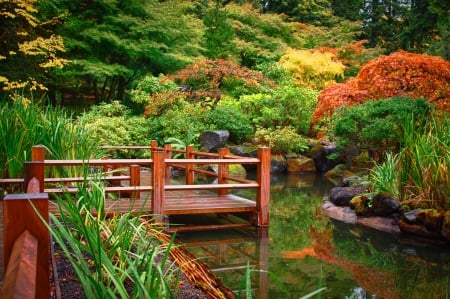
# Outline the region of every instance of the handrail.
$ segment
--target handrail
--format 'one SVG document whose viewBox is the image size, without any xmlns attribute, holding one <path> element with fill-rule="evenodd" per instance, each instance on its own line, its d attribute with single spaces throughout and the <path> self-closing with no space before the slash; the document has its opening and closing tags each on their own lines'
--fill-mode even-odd
<svg viewBox="0 0 450 299">
<path fill-rule="evenodd" d="M 3 198 L 4 224 L 4 264 L 9 266 L 12 260 L 17 254 L 13 246 L 23 232 L 27 231 L 38 240 L 35 289 L 35 298 L 46 298 L 49 293 L 49 269 L 48 265 L 49 241 L 49 232 L 43 220 L 48 222 L 48 193 L 44 193 L 45 183 L 81 181 L 82 177 L 66 178 L 45 178 L 45 167 L 74 166 L 93 166 L 108 167 L 129 166 L 129 175 L 107 176 L 113 181 L 122 180 L 129 180 L 129 187 L 117 186 L 109 187 L 111 192 L 117 192 L 125 190 L 132 192 L 132 197 L 139 197 L 139 192 L 150 191 L 152 195 L 152 211 L 156 216 L 156 221 L 163 221 L 165 191 L 194 190 L 217 190 L 219 195 L 226 195 L 229 189 L 241 189 L 256 188 L 256 211 L 255 224 L 259 226 L 267 226 L 269 222 L 270 160 L 270 148 L 259 148 L 257 158 L 238 157 L 229 155 L 227 149 L 221 149 L 217 154 L 192 151 L 194 147 L 187 147 L 184 152 L 186 159 L 172 159 L 170 153 L 179 151 L 173 150 L 167 145 L 163 148 L 157 147 L 154 141 L 150 147 L 152 159 L 105 159 L 79 160 L 53 160 L 45 159 L 45 148 L 41 146 L 34 146 L 32 152 L 32 161 L 24 162 L 24 179 L 10 179 L 0 180 L 0 183 L 22 183 L 28 193 L 22 194 L 8 194 Z M 229 164 L 257 164 L 257 181 L 230 176 L 227 169 Z M 185 169 L 187 183 L 178 185 L 166 184 L 167 171 L 169 167 L 181 167 Z M 218 178 L 218 184 L 194 184 L 194 173 L 200 173 L 212 175 Z M 152 180 L 149 186 L 140 186 L 140 166 L 146 166 L 152 168 Z M 212 165 L 218 165 L 218 173 L 194 167 L 194 165 Z M 40 214 L 42 218 L 36 217 L 36 210 Z M 8 271 L 5 281 L 11 277 Z M 198 159 L 194 157 L 209 157 L 206 159 Z"/>
</svg>

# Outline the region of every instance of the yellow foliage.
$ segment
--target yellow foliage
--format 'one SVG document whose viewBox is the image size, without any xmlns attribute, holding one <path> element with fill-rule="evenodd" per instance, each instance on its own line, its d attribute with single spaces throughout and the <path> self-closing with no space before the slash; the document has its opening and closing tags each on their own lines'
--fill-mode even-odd
<svg viewBox="0 0 450 299">
<path fill-rule="evenodd" d="M 330 52 L 322 52 L 311 50 L 298 50 L 289 48 L 284 55 L 280 58 L 279 63 L 290 73 L 291 73 L 297 85 L 311 87 L 317 89 L 321 89 L 330 84 L 335 82 L 336 79 L 344 77 L 345 66 L 340 62 L 339 62 L 334 54 Z"/>
<path fill-rule="evenodd" d="M 10 26 L 5 29 L 6 34 L 10 35 L 8 38 L 9 44 L 5 44 L 0 60 L 6 61 L 4 65 L 8 65 L 8 59 L 14 56 L 21 56 L 14 59 L 20 59 L 32 69 L 36 72 L 43 72 L 45 68 L 63 67 L 68 61 L 57 56 L 60 53 L 65 51 L 65 49 L 62 37 L 57 35 L 43 36 L 36 36 L 35 27 L 41 27 L 44 23 L 38 19 L 38 10 L 34 7 L 39 0 L 24 0 L 6 1 L 0 0 L 5 6 L 0 9 L 0 19 L 13 19 L 13 22 L 9 22 Z M 3 76 L 0 77 L 0 82 L 3 86 L 3 90 L 7 91 L 21 89 L 26 89 L 30 91 L 37 90 L 46 90 L 46 86 L 32 78 L 27 78 L 25 73 L 24 78 L 17 75 L 14 79 Z M 14 60 L 11 60 L 10 67 L 14 67 Z"/>
</svg>

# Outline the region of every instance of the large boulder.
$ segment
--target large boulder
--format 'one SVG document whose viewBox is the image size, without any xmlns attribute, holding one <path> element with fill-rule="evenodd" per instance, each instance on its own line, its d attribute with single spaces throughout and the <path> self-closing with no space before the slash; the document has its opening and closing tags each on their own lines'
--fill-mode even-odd
<svg viewBox="0 0 450 299">
<path fill-rule="evenodd" d="M 330 155 L 334 154 L 335 155 L 339 155 L 339 150 L 337 146 L 333 143 L 325 141 L 321 141 L 313 144 L 311 146 L 308 156 L 313 159 L 318 173 L 325 173 L 329 170 L 333 168 L 337 165 L 344 162 L 340 156 L 334 159 L 330 159 Z"/>
<path fill-rule="evenodd" d="M 208 152 L 217 152 L 219 148 L 223 148 L 225 147 L 229 137 L 229 131 L 225 130 L 216 130 L 214 131 L 206 131 L 201 134 L 199 140 L 201 146 Z"/>
<path fill-rule="evenodd" d="M 359 195 L 364 192 L 366 186 L 362 185 L 357 185 L 359 186 L 351 187 L 335 187 L 331 189 L 329 196 L 329 200 L 334 204 L 338 206 L 349 206 L 352 198 Z"/>
<path fill-rule="evenodd" d="M 287 169 L 288 173 L 308 173 L 312 172 L 315 173 L 316 169 L 315 164 L 313 159 L 304 156 L 298 155 L 294 155 L 296 156 L 291 156 L 287 157 L 286 162 L 287 160 Z"/>
<path fill-rule="evenodd" d="M 399 213 L 400 211 L 400 203 L 396 198 L 389 194 L 385 192 L 381 192 L 376 194 L 373 198 L 373 202 L 372 207 L 373 214 L 380 216 L 391 216 L 392 214 Z"/>
</svg>

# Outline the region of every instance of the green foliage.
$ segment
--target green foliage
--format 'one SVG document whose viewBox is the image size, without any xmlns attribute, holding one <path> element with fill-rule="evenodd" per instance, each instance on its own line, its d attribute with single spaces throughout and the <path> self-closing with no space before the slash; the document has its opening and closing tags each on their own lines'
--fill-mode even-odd
<svg viewBox="0 0 450 299">
<path fill-rule="evenodd" d="M 238 61 L 242 65 L 251 68 L 263 63 L 268 63 L 277 61 L 287 47 L 295 47 L 300 45 L 300 40 L 293 32 L 296 23 L 289 23 L 281 15 L 268 13 L 261 14 L 261 10 L 249 4 L 238 4 L 231 2 L 225 6 L 228 18 L 232 24 L 234 31 L 234 38 L 233 43 L 235 46 L 229 53 L 231 59 Z"/>
<path fill-rule="evenodd" d="M 149 0 L 141 1 L 100 1 L 93 5 L 89 1 L 83 0 L 69 1 L 61 1 L 57 7 L 59 12 L 66 15 L 64 22 L 59 28 L 59 32 L 63 37 L 68 50 L 67 55 L 71 57 L 73 62 L 62 75 L 77 80 L 90 89 L 90 93 L 97 95 L 97 102 L 124 99 L 125 90 L 132 81 L 144 74 L 150 73 L 155 74 L 172 72 L 183 67 L 200 56 L 200 49 L 199 45 L 203 27 L 200 20 L 187 13 L 190 7 L 190 3 L 183 1 L 153 1 Z"/>
<path fill-rule="evenodd" d="M 331 4 L 332 0 L 318 0 L 314 1 L 302 0 L 273 0 L 271 1 L 267 1 L 267 4 L 264 6 L 264 10 L 267 11 L 285 14 L 289 16 L 293 20 L 299 22 L 325 26 L 330 25 L 337 20 L 332 16 Z"/>
<path fill-rule="evenodd" d="M 202 132 L 211 129 L 209 125 L 205 123 L 204 118 L 205 117 L 204 108 L 198 105 L 190 105 L 186 104 L 181 107 L 176 106 L 168 110 L 164 115 L 158 116 L 150 116 L 148 119 L 148 123 L 150 130 L 150 134 L 154 140 L 157 140 L 159 144 L 163 144 L 166 139 L 170 137 L 176 138 L 188 144 L 198 144 L 199 140 L 198 139 Z"/>
<path fill-rule="evenodd" d="M 0 1 L 0 22 L 1 26 L 0 33 L 2 45 L 0 48 L 0 92 L 3 91 L 8 94 L 14 93 L 20 90 L 37 94 L 38 90 L 42 95 L 48 89 L 49 79 L 48 75 L 52 69 L 63 67 L 68 61 L 60 57 L 65 50 L 62 38 L 54 32 L 52 27 L 57 23 L 54 15 L 50 16 L 41 13 L 38 9 L 39 1 L 33 0 L 17 0 L 15 1 Z"/>
<path fill-rule="evenodd" d="M 391 194 L 397 198 L 399 198 L 399 194 L 400 190 L 399 185 L 399 174 L 398 170 L 399 162 L 399 158 L 398 154 L 387 153 L 384 161 L 380 164 L 376 164 L 370 171 L 369 179 L 371 183 L 373 191 L 374 193 L 382 192 L 386 192 Z"/>
<path fill-rule="evenodd" d="M 215 129 L 224 130 L 228 130 L 230 134 L 229 142 L 240 143 L 249 140 L 249 134 L 252 133 L 253 129 L 250 123 L 249 117 L 234 106 L 219 105 L 214 109 L 208 111 L 207 116 L 207 122 L 211 124 Z"/>
<path fill-rule="evenodd" d="M 178 280 L 178 272 L 174 265 L 168 261 L 169 254 L 172 244 L 161 244 L 156 236 L 162 232 L 157 227 L 151 224 L 152 219 L 145 220 L 138 216 L 134 216 L 137 211 L 130 211 L 121 215 L 106 219 L 104 212 L 105 193 L 100 174 L 97 180 L 88 183 L 84 182 L 74 200 L 71 193 L 57 198 L 60 215 L 49 214 L 53 225 L 48 227 L 54 239 L 63 250 L 76 272 L 85 294 L 94 298 L 172 298 L 174 290 Z M 97 210 L 97 216 L 91 213 Z"/>
<path fill-rule="evenodd" d="M 122 104 L 118 101 L 114 101 L 111 103 L 107 103 L 103 102 L 98 105 L 95 105 L 91 106 L 89 112 L 85 113 L 84 116 L 85 120 L 95 120 L 96 118 L 103 117 L 122 117 L 129 116 L 131 112 L 126 106 Z"/>
<path fill-rule="evenodd" d="M 249 117 L 253 127 L 259 126 L 265 128 L 275 128 L 278 126 L 290 126 L 296 129 L 297 133 L 307 134 L 312 114 L 316 106 L 318 91 L 308 88 L 296 87 L 291 85 L 287 85 L 277 89 L 273 89 L 270 94 L 253 94 L 240 97 L 238 101 L 227 99 L 222 99 L 223 105 L 237 105 L 241 111 Z"/>
<path fill-rule="evenodd" d="M 366 148 L 380 151 L 387 150 L 398 151 L 400 147 L 403 134 L 403 120 L 412 116 L 416 119 L 417 125 L 424 124 L 431 111 L 430 105 L 424 100 L 417 100 L 397 97 L 394 98 L 375 101 L 369 101 L 360 105 L 342 109 L 334 115 L 335 120 L 334 135 L 338 138 L 338 142 L 340 146 L 344 147 L 348 145 L 356 145 L 362 148 Z"/>
<path fill-rule="evenodd" d="M 418 127 L 417 122 L 414 118 L 408 117 L 401 121 L 404 132 L 402 138 L 402 147 L 399 153 L 395 155 L 388 154 L 385 161 L 375 166 L 371 171 L 370 179 L 373 185 L 374 191 L 386 191 L 396 196 L 413 208 L 418 206 L 423 207 L 436 208 L 444 210 L 448 209 L 450 205 L 450 177 L 448 171 L 450 164 L 450 138 L 449 131 L 450 120 L 448 114 L 434 116 L 429 122 L 424 125 Z"/>
<path fill-rule="evenodd" d="M 203 18 L 203 23 L 206 27 L 204 35 L 205 39 L 204 44 L 205 52 L 205 56 L 212 59 L 219 58 L 227 58 L 230 52 L 234 47 L 232 40 L 234 36 L 234 32 L 230 22 L 228 19 L 226 11 L 217 4 L 213 7 L 208 10 Z"/>
<path fill-rule="evenodd" d="M 36 104 L 25 102 L 22 97 L 16 96 L 14 102 L 5 104 L 0 109 L 0 116 L 1 120 L 0 125 L 0 161 L 2 161 L 2 165 L 0 165 L 0 176 L 14 178 L 23 177 L 23 162 L 31 160 L 31 147 L 35 145 L 44 145 L 47 149 L 47 159 L 87 159 L 99 156 L 96 140 L 88 139 L 89 133 L 84 123 L 79 123 L 74 125 L 71 117 L 66 111 L 49 107 L 44 108 Z"/>
<path fill-rule="evenodd" d="M 271 148 L 272 152 L 276 153 L 303 152 L 308 148 L 308 144 L 307 140 L 303 137 L 297 134 L 295 128 L 289 127 L 265 128 L 258 127 L 255 133 L 254 140 L 256 144 L 267 146 Z"/>
<path fill-rule="evenodd" d="M 146 75 L 142 80 L 138 81 L 137 86 L 129 92 L 132 101 L 136 103 L 143 104 L 149 104 L 151 98 L 151 94 L 158 93 L 169 91 L 174 91 L 177 89 L 177 85 L 173 82 L 169 80 L 162 81 L 162 75 L 158 77 L 150 75 Z"/>
<path fill-rule="evenodd" d="M 113 145 L 116 146 L 120 145 L 124 146 L 135 145 L 149 145 L 152 139 L 147 121 L 141 116 L 133 116 L 128 108 L 116 101 L 109 104 L 105 103 L 92 106 L 89 112 L 85 113 L 78 118 L 78 123 L 83 123 L 89 131 L 88 139 L 94 141 L 101 146 Z M 116 150 L 113 154 L 114 157 L 129 158 L 149 158 L 149 151 L 120 150 Z"/>
</svg>

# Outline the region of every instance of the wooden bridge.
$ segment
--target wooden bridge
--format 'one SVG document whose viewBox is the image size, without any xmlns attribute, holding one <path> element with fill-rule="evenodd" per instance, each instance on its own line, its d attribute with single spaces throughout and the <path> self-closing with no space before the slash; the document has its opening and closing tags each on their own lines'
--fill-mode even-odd
<svg viewBox="0 0 450 299">
<path fill-rule="evenodd" d="M 0 228 L 3 232 L 0 242 L 0 251 L 3 251 L 3 261 L 0 265 L 1 274 L 5 265 L 11 266 L 15 278 L 19 277 L 24 264 L 16 261 L 21 255 L 20 250 L 30 249 L 34 253 L 28 256 L 34 257 L 34 265 L 47 258 L 49 234 L 45 226 L 36 219 L 34 208 L 30 208 L 29 199 L 48 221 L 48 213 L 57 213 L 57 207 L 55 201 L 51 199 L 54 194 L 79 191 L 73 184 L 82 183 L 94 178 L 82 174 L 89 170 L 102 170 L 102 180 L 106 182 L 104 192 L 117 194 L 115 198 L 106 198 L 105 210 L 112 214 L 133 211 L 137 213 L 153 214 L 156 221 L 164 224 L 167 231 L 173 231 L 236 228 L 251 225 L 261 227 L 269 226 L 270 176 L 270 148 L 259 148 L 257 158 L 242 157 L 230 155 L 228 149 L 220 149 L 218 153 L 196 152 L 192 146 L 188 146 L 184 151 L 172 149 L 169 144 L 161 148 L 153 141 L 149 147 L 109 147 L 109 149 L 148 149 L 151 153 L 151 159 L 104 159 L 82 160 L 45 160 L 45 146 L 34 146 L 32 150 L 32 160 L 24 163 L 24 179 L 0 179 L 2 185 L 16 184 L 23 185 L 23 194 L 11 194 L 3 197 L 3 213 L 0 213 Z M 220 216 L 213 219 L 220 221 L 192 226 L 172 221 L 172 217 L 201 214 Z M 256 181 L 229 175 L 228 169 L 231 164 L 252 165 L 256 168 Z M 48 278 L 48 263 L 44 266 L 36 267 L 36 297 L 48 292 L 48 283 L 39 280 Z M 171 170 L 176 168 L 184 171 L 185 183 L 175 183 L 171 179 Z M 255 189 L 255 199 L 250 199 L 235 195 L 231 190 Z M 61 169 L 69 169 L 78 176 L 48 176 L 49 173 L 63 173 Z M 198 183 L 199 176 L 214 177 L 215 183 Z M 8 290 L 21 290 L 20 280 L 13 280 L 14 286 L 8 286 Z M 215 166 L 218 171 L 212 171 L 204 166 Z M 8 271 L 4 283 L 8 282 L 11 275 Z M 174 154 L 184 156 L 177 159 L 173 158 Z"/>
</svg>

